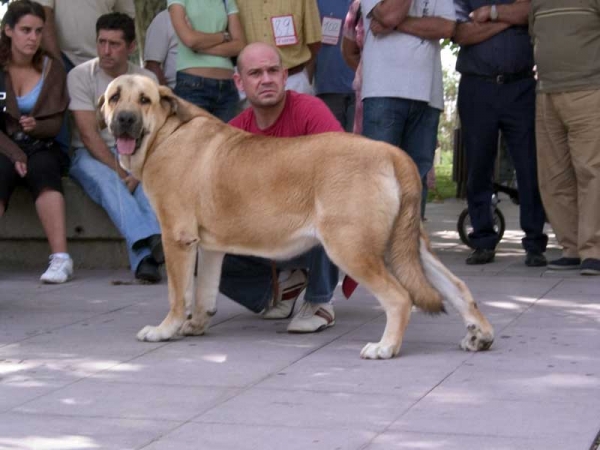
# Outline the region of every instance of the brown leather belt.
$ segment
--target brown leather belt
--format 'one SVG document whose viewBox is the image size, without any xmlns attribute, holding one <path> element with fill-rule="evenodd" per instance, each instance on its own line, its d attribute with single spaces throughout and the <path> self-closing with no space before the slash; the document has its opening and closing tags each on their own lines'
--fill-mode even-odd
<svg viewBox="0 0 600 450">
<path fill-rule="evenodd" d="M 288 75 L 290 76 L 299 73 L 305 69 L 306 64 L 304 63 L 301 64 L 288 69 Z"/>
</svg>

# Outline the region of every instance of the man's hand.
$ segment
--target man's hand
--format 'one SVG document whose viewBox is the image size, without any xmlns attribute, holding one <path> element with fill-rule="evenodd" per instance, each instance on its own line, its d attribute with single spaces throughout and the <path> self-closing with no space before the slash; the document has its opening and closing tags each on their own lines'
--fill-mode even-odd
<svg viewBox="0 0 600 450">
<path fill-rule="evenodd" d="M 139 183 L 139 181 L 130 174 L 128 174 L 123 180 L 127 188 L 132 195 Z"/>
<path fill-rule="evenodd" d="M 394 31 L 392 28 L 387 28 L 380 22 L 377 19 L 373 18 L 370 23 L 370 29 L 373 34 L 373 35 L 377 36 L 382 35 L 386 35 Z"/>
<path fill-rule="evenodd" d="M 483 6 L 479 8 L 476 9 L 469 14 L 470 19 L 474 22 L 476 22 L 481 23 L 490 21 L 491 19 L 490 15 L 491 11 L 491 6 L 487 5 L 489 6 Z"/>
<path fill-rule="evenodd" d="M 36 120 L 31 116 L 22 115 L 19 120 L 19 123 L 25 133 L 28 133 L 34 130 L 36 126 Z"/>
<path fill-rule="evenodd" d="M 16 162 L 15 163 L 15 169 L 19 175 L 22 178 L 26 176 L 27 172 L 27 164 L 24 162 L 18 161 Z"/>
</svg>

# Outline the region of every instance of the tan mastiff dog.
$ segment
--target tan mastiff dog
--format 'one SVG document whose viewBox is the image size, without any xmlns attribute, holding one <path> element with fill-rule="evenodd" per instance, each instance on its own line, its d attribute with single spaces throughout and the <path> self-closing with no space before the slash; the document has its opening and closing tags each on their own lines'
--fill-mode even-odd
<svg viewBox="0 0 600 450">
<path fill-rule="evenodd" d="M 345 133 L 330 133 L 294 138 L 275 138 L 252 135 L 223 123 L 204 111 L 177 97 L 168 89 L 143 76 L 123 75 L 111 82 L 99 103 L 101 118 L 115 137 L 121 165 L 141 181 L 160 221 L 167 268 L 170 310 L 161 325 L 144 327 L 136 336 L 143 341 L 167 341 L 177 334 L 200 335 L 206 331 L 211 316 L 215 314 L 222 262 L 225 253 L 259 256 L 272 259 L 289 259 L 320 243 L 336 265 L 373 293 L 385 310 L 387 321 L 381 341 L 364 346 L 360 356 L 367 359 L 390 358 L 398 354 L 413 304 L 430 314 L 444 311 L 443 299 L 453 304 L 464 320 L 468 333 L 461 343 L 463 350 L 487 350 L 493 342 L 493 328 L 477 307 L 467 286 L 450 272 L 432 253 L 420 219 L 421 180 L 415 165 L 407 154 L 388 144 Z M 198 251 L 200 264 L 191 317 L 186 318 L 186 297 L 192 298 L 194 265 Z"/>
</svg>

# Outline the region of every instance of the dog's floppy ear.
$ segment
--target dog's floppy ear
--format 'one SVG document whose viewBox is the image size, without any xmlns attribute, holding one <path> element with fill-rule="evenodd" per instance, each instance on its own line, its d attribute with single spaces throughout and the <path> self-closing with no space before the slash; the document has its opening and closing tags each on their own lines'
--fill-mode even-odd
<svg viewBox="0 0 600 450">
<path fill-rule="evenodd" d="M 99 98 L 97 103 L 96 112 L 96 118 L 99 129 L 102 130 L 106 128 L 107 127 L 106 122 L 104 116 L 104 111 L 105 97 L 103 93 Z"/>
<path fill-rule="evenodd" d="M 176 114 L 179 119 L 183 122 L 188 122 L 194 118 L 202 115 L 202 110 L 194 105 L 176 96 L 168 86 L 160 85 L 158 89 L 161 100 L 161 103 L 171 110 L 171 114 Z"/>
</svg>

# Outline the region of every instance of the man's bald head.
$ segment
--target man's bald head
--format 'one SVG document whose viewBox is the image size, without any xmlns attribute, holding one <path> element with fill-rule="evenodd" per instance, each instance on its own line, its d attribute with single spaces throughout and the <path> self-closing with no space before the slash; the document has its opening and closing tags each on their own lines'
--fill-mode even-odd
<svg viewBox="0 0 600 450">
<path fill-rule="evenodd" d="M 255 42 L 244 47 L 237 57 L 237 66 L 239 73 L 253 64 L 252 63 L 260 60 L 266 57 L 270 57 L 275 56 L 280 66 L 282 66 L 282 62 L 281 55 L 276 47 L 266 43 L 260 42 Z"/>
<path fill-rule="evenodd" d="M 239 90 L 245 92 L 248 100 L 253 107 L 258 108 L 280 107 L 285 97 L 285 86 L 287 79 L 287 70 L 283 67 L 281 55 L 276 47 L 265 43 L 258 42 L 247 45 L 240 53 L 238 57 L 238 72 L 234 74 L 234 80 Z"/>
</svg>

